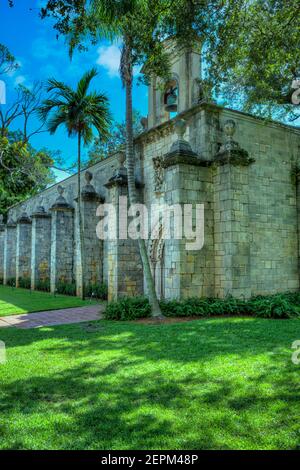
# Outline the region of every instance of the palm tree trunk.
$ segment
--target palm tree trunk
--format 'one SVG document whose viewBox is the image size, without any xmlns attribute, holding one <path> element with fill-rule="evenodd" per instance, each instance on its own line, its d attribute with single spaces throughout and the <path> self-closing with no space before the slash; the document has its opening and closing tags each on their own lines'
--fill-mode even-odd
<svg viewBox="0 0 300 470">
<path fill-rule="evenodd" d="M 77 172 L 78 178 L 78 215 L 79 237 L 80 270 L 81 278 L 81 287 L 82 285 L 81 297 L 84 301 L 85 296 L 84 289 L 85 291 L 85 286 L 84 263 L 84 235 L 83 230 L 82 211 L 82 207 L 81 184 L 81 133 L 79 130 L 78 135 L 78 174 Z"/>
<path fill-rule="evenodd" d="M 135 163 L 134 150 L 133 127 L 132 91 L 133 76 L 132 69 L 132 52 L 130 46 L 125 42 L 125 48 L 127 49 L 125 52 L 125 72 L 124 77 L 126 93 L 126 155 L 128 179 L 128 188 L 130 205 L 138 202 L 135 184 Z M 145 279 L 150 303 L 152 311 L 152 316 L 158 318 L 162 319 L 163 317 L 156 294 L 153 277 L 151 271 L 149 259 L 147 251 L 146 244 L 144 239 L 139 238 L 138 241 L 140 254 L 142 261 Z"/>
</svg>

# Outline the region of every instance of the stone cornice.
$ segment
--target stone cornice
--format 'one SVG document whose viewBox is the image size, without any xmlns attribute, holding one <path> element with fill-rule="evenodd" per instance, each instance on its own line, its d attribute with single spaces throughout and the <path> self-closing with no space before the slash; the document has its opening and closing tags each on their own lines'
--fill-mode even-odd
<svg viewBox="0 0 300 470">
<path fill-rule="evenodd" d="M 51 214 L 44 212 L 45 213 L 40 212 L 36 212 L 31 215 L 31 218 L 51 218 Z"/>
<path fill-rule="evenodd" d="M 82 191 L 81 196 L 81 200 L 85 202 L 86 201 L 93 201 L 97 202 L 102 203 L 105 201 L 105 198 L 99 194 L 95 192 L 88 192 Z M 78 197 L 74 198 L 74 200 L 77 204 L 78 201 Z"/>
<path fill-rule="evenodd" d="M 112 177 L 104 186 L 109 189 L 115 186 L 127 187 L 128 185 L 128 180 L 123 177 Z M 135 183 L 136 188 L 139 189 L 143 188 L 144 186 L 144 184 L 136 180 Z"/>
<path fill-rule="evenodd" d="M 177 151 L 175 152 L 171 152 L 166 155 L 163 162 L 162 163 L 163 168 L 167 168 L 175 165 L 182 164 L 196 166 L 206 167 L 210 166 L 213 162 L 199 158 L 194 152 L 181 151 Z"/>
<path fill-rule="evenodd" d="M 222 166 L 228 164 L 230 164 L 236 166 L 247 166 L 255 162 L 255 159 L 250 157 L 247 151 L 243 149 L 233 149 L 235 150 L 230 150 L 222 152 L 216 155 L 215 159 L 211 162 L 214 166 Z"/>
<path fill-rule="evenodd" d="M 294 133 L 300 134 L 300 129 L 275 121 L 271 121 L 240 111 L 216 105 L 213 103 L 203 102 L 193 106 L 189 109 L 179 114 L 173 119 L 160 124 L 142 133 L 135 138 L 135 142 L 153 142 L 173 132 L 174 128 L 174 121 L 180 118 L 186 120 L 202 111 L 210 111 L 216 113 L 228 113 L 248 121 L 255 122 L 259 122 L 263 125 L 270 126 L 268 127 L 282 128 Z"/>
<path fill-rule="evenodd" d="M 65 204 L 61 203 L 56 203 L 48 210 L 53 211 L 70 212 L 74 212 L 74 208 L 68 204 L 66 202 Z"/>
<path fill-rule="evenodd" d="M 26 225 L 25 224 L 29 225 L 33 223 L 32 222 L 31 220 L 28 216 L 22 215 L 18 218 L 17 223 L 18 224 L 22 224 Z"/>
</svg>

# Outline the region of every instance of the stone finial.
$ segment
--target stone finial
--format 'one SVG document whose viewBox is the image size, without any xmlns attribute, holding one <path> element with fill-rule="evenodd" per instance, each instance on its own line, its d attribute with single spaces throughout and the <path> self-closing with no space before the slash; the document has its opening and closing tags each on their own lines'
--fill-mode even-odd
<svg viewBox="0 0 300 470">
<path fill-rule="evenodd" d="M 224 123 L 225 143 L 221 147 L 217 155 L 216 156 L 215 163 L 223 165 L 223 164 L 230 163 L 243 166 L 248 165 L 254 161 L 254 159 L 249 157 L 248 152 L 240 147 L 239 143 L 234 140 L 234 136 L 236 131 L 236 123 L 231 118 Z"/>
<path fill-rule="evenodd" d="M 89 171 L 87 170 L 85 173 L 85 178 L 87 185 L 90 185 L 93 178 L 93 174 Z"/>
<path fill-rule="evenodd" d="M 58 186 L 57 188 L 58 196 L 54 204 L 51 208 L 51 210 L 73 210 L 72 208 L 67 202 L 64 196 L 63 196 L 65 189 L 63 186 L 59 185 Z"/>
<path fill-rule="evenodd" d="M 28 224 L 32 222 L 31 221 L 27 214 L 26 210 L 26 206 L 24 203 L 21 207 L 21 214 L 17 221 L 19 223 L 24 223 Z"/>
<path fill-rule="evenodd" d="M 27 217 L 26 206 L 23 204 L 21 207 L 21 215 Z"/>
<path fill-rule="evenodd" d="M 148 118 L 146 117 L 142 117 L 140 121 L 141 124 L 143 128 L 143 131 L 146 131 L 148 128 Z"/>
<path fill-rule="evenodd" d="M 184 135 L 186 131 L 187 126 L 186 121 L 182 119 L 178 119 L 175 123 L 174 126 L 176 134 L 177 134 L 178 140 L 184 140 Z"/>
<path fill-rule="evenodd" d="M 63 197 L 64 190 L 65 190 L 63 186 L 59 185 L 57 188 L 58 193 L 60 197 Z"/>
<path fill-rule="evenodd" d="M 186 163 L 192 163 L 192 161 L 198 160 L 197 154 L 193 151 L 189 142 L 184 139 L 184 135 L 186 131 L 187 125 L 185 120 L 181 119 L 177 119 L 174 124 L 175 131 L 177 135 L 177 139 L 172 145 L 169 153 L 165 157 L 164 165 L 165 167 L 175 163 L 186 161 Z"/>
<path fill-rule="evenodd" d="M 97 194 L 95 189 L 91 182 L 93 178 L 93 173 L 87 170 L 84 176 L 85 176 L 86 184 L 83 188 L 81 193 L 84 200 L 85 199 L 95 199 L 99 198 L 99 195 Z M 76 199 L 75 199 L 76 201 L 78 200 Z"/>
<path fill-rule="evenodd" d="M 118 155 L 118 161 L 119 165 L 116 169 L 113 175 L 105 185 L 108 188 L 116 184 L 116 185 L 120 185 L 127 186 L 127 170 L 124 164 L 126 160 L 126 155 L 124 151 L 120 151 Z"/>
<path fill-rule="evenodd" d="M 90 183 L 93 179 L 93 173 L 88 170 L 87 170 L 84 175 L 86 181 L 86 185 L 84 186 L 83 187 L 81 193 L 81 197 L 83 201 L 95 201 L 102 202 L 105 200 L 104 199 L 101 195 L 96 192 L 95 187 Z M 78 203 L 78 198 L 73 199 Z"/>
<path fill-rule="evenodd" d="M 7 226 L 14 227 L 16 226 L 16 224 L 11 215 L 11 214 L 8 215 Z"/>
<path fill-rule="evenodd" d="M 45 209 L 43 205 L 43 198 L 41 198 L 36 209 L 36 213 L 39 214 L 45 214 Z"/>
</svg>

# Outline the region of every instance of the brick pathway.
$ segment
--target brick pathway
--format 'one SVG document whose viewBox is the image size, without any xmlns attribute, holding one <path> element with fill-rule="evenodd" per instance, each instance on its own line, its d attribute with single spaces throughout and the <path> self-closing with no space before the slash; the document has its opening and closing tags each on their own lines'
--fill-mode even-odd
<svg viewBox="0 0 300 470">
<path fill-rule="evenodd" d="M 102 305 L 93 305 L 85 307 L 73 308 L 49 311 L 32 313 L 30 314 L 13 315 L 4 317 L 0 317 L 0 328 L 13 327 L 24 329 L 36 328 L 44 326 L 51 326 L 56 325 L 76 323 L 95 320 L 99 320 L 106 305 L 100 304 Z"/>
</svg>

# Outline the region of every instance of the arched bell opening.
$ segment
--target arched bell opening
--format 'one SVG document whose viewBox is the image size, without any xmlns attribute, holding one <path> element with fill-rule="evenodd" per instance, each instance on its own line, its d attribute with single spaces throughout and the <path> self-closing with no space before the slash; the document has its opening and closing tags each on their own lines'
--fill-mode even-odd
<svg viewBox="0 0 300 470">
<path fill-rule="evenodd" d="M 179 89 L 179 88 L 177 79 L 172 79 L 172 80 L 168 82 L 165 88 L 165 91 L 163 95 L 163 103 L 165 112 L 168 113 L 170 118 L 174 117 L 178 112 Z"/>
</svg>

